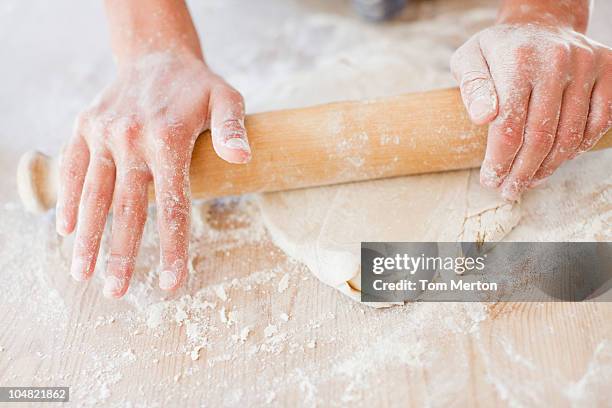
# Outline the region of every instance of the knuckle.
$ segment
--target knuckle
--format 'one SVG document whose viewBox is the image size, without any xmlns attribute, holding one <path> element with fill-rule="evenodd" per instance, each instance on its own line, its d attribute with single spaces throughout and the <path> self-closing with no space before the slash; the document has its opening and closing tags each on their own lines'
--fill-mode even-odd
<svg viewBox="0 0 612 408">
<path fill-rule="evenodd" d="M 576 47 L 573 51 L 576 60 L 579 66 L 583 67 L 588 70 L 594 66 L 596 61 L 596 55 L 593 49 L 587 47 L 579 46 L 581 47 Z"/>
<path fill-rule="evenodd" d="M 558 137 L 559 152 L 565 156 L 570 154 L 576 150 L 581 143 L 583 139 L 583 132 L 573 127 L 572 128 L 565 130 L 560 131 Z"/>
<path fill-rule="evenodd" d="M 123 151 L 132 151 L 137 148 L 141 138 L 142 130 L 141 122 L 131 115 L 127 117 L 124 117 L 114 120 L 111 126 L 110 133 L 113 144 L 117 144 Z"/>
<path fill-rule="evenodd" d="M 111 134 L 110 130 L 112 129 L 114 125 L 115 117 L 111 115 L 102 113 L 104 114 L 97 114 L 89 119 L 89 123 L 88 132 L 84 136 L 91 141 L 97 140 L 98 141 L 103 141 Z"/>
<path fill-rule="evenodd" d="M 488 92 L 489 79 L 489 75 L 485 72 L 481 71 L 469 71 L 463 74 L 461 79 L 460 86 L 465 95 L 469 97 L 485 92 Z"/>
<path fill-rule="evenodd" d="M 185 223 L 189 218 L 190 214 L 190 209 L 186 199 L 184 196 L 169 194 L 165 194 L 161 199 L 163 216 L 164 220 L 168 223 L 176 226 L 176 229 L 180 225 Z"/>
<path fill-rule="evenodd" d="M 112 131 L 118 134 L 128 136 L 135 135 L 139 135 L 142 129 L 141 122 L 135 115 L 129 115 L 117 119 L 114 121 Z"/>
<path fill-rule="evenodd" d="M 91 112 L 89 110 L 85 110 L 78 114 L 76 118 L 75 118 L 73 130 L 75 134 L 79 134 L 87 130 L 92 116 Z"/>
<path fill-rule="evenodd" d="M 124 217 L 128 216 L 134 217 L 139 215 L 140 211 L 142 211 L 142 203 L 143 197 L 138 194 L 123 194 L 120 198 L 115 206 L 114 211 L 117 217 L 126 218 Z"/>
<path fill-rule="evenodd" d="M 497 140 L 504 145 L 509 147 L 516 148 L 520 147 L 523 141 L 522 126 L 515 122 L 511 120 L 506 120 L 501 122 L 499 126 L 499 130 L 497 136 Z"/>
<path fill-rule="evenodd" d="M 131 160 L 126 160 L 120 163 L 120 173 L 119 178 L 121 182 L 128 183 L 138 183 L 145 182 L 150 180 L 150 171 L 148 165 L 144 162 L 142 162 L 138 159 L 133 159 Z"/>
<path fill-rule="evenodd" d="M 74 158 L 63 156 L 59 164 L 60 173 L 64 182 L 73 181 L 77 180 L 81 177 L 81 173 Z"/>
<path fill-rule="evenodd" d="M 182 145 L 188 139 L 188 134 L 182 126 L 173 126 L 169 125 L 164 121 L 158 121 L 152 125 L 152 133 L 154 136 L 154 146 L 157 152 L 166 151 Z"/>
<path fill-rule="evenodd" d="M 123 253 L 117 252 L 111 252 L 108 257 L 108 268 L 120 273 L 123 277 L 122 285 L 125 285 L 125 279 L 129 279 L 130 273 L 133 269 L 135 262 L 135 255 L 131 253 L 130 249 L 126 248 Z"/>
<path fill-rule="evenodd" d="M 107 196 L 106 192 L 97 182 L 92 185 L 86 186 L 83 191 L 83 194 L 81 202 L 82 205 L 93 205 L 99 208 L 99 203 L 103 202 L 103 201 Z"/>
<path fill-rule="evenodd" d="M 555 138 L 555 134 L 549 129 L 527 129 L 525 133 L 525 142 L 531 146 L 538 150 L 549 149 L 551 148 L 554 142 Z"/>
<path fill-rule="evenodd" d="M 228 101 L 230 106 L 229 111 L 224 114 L 225 115 L 240 116 L 244 114 L 245 105 L 243 97 L 241 93 L 229 85 L 224 83 L 224 84 L 218 86 L 214 91 L 215 95 L 216 103 L 221 100 Z"/>
<path fill-rule="evenodd" d="M 535 52 L 534 47 L 530 44 L 521 44 L 516 48 L 515 52 L 516 60 L 519 65 L 524 65 L 529 64 L 532 62 Z"/>
<path fill-rule="evenodd" d="M 558 43 L 553 47 L 552 52 L 552 60 L 563 64 L 568 63 L 571 51 L 570 46 L 564 43 Z"/>
<path fill-rule="evenodd" d="M 229 98 L 237 103 L 242 104 L 243 102 L 243 97 L 241 93 L 229 85 L 227 88 L 227 94 Z"/>
</svg>

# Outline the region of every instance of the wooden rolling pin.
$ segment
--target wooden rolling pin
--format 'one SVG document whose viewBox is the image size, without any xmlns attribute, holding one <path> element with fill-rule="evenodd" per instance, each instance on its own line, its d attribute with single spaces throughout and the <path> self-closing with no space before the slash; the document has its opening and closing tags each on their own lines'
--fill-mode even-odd
<svg viewBox="0 0 612 408">
<path fill-rule="evenodd" d="M 341 102 L 304 108 L 261 113 L 248 116 L 245 123 L 253 152 L 253 160 L 247 165 L 230 164 L 217 157 L 213 150 L 210 135 L 207 131 L 197 139 L 192 158 L 190 178 L 193 198 L 203 199 L 254 192 L 269 192 L 357 181 L 478 167 L 483 160 L 486 143 L 487 128 L 471 124 L 463 105 L 458 89 L 446 89 L 428 92 L 408 94 L 389 98 L 365 101 Z M 37 152 L 28 152 L 21 158 L 18 170 L 18 189 L 24 205 L 31 211 L 42 212 L 54 206 L 56 199 L 57 171 L 56 160 Z M 612 132 L 608 132 L 597 145 L 597 149 L 612 147 Z"/>
</svg>

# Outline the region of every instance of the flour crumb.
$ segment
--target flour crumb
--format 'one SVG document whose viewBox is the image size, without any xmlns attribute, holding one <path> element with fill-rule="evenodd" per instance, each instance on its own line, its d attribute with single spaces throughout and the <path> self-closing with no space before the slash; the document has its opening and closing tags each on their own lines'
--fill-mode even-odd
<svg viewBox="0 0 612 408">
<path fill-rule="evenodd" d="M 278 329 L 276 325 L 269 324 L 264 330 L 264 333 L 265 337 L 271 337 L 278 332 Z"/>
<path fill-rule="evenodd" d="M 281 313 L 279 316 L 279 317 L 282 321 L 287 322 L 289 321 L 289 315 L 286 313 Z"/>
<path fill-rule="evenodd" d="M 186 320 L 188 316 L 185 310 L 178 308 L 175 315 L 175 321 L 180 325 Z"/>
<path fill-rule="evenodd" d="M 227 325 L 229 320 L 228 320 L 225 307 L 222 307 L 219 312 L 219 317 L 221 322 Z"/>
<path fill-rule="evenodd" d="M 190 356 L 192 361 L 194 361 L 198 360 L 200 356 L 200 352 L 203 347 L 202 346 L 198 346 L 190 352 Z"/>
<path fill-rule="evenodd" d="M 270 404 L 275 400 L 276 396 L 275 392 L 273 391 L 271 391 L 267 393 L 265 401 L 266 404 Z"/>
<path fill-rule="evenodd" d="M 288 287 L 289 279 L 289 274 L 287 273 L 285 274 L 284 274 L 280 281 L 278 285 L 278 291 L 279 293 L 283 293 Z"/>
<path fill-rule="evenodd" d="M 214 310 L 216 308 L 216 304 L 208 301 L 203 301 L 199 299 L 195 299 L 192 305 L 193 309 L 202 309 L 200 310 L 210 309 Z"/>
<path fill-rule="evenodd" d="M 103 401 L 109 398 L 111 394 L 110 390 L 107 384 L 102 384 L 102 385 L 99 392 L 99 399 Z"/>
<path fill-rule="evenodd" d="M 238 313 L 236 310 L 232 310 L 227 313 L 228 323 L 228 327 L 237 322 L 238 318 Z"/>
<path fill-rule="evenodd" d="M 224 286 L 221 284 L 214 286 L 213 289 L 218 298 L 225 302 L 228 299 Z"/>
<path fill-rule="evenodd" d="M 247 339 L 250 333 L 250 329 L 251 330 L 249 326 L 247 326 L 243 328 L 240 333 L 240 340 L 244 343 Z"/>
<path fill-rule="evenodd" d="M 129 361 L 135 361 L 136 359 L 136 355 L 134 351 L 135 350 L 129 349 L 122 353 L 122 357 L 126 360 Z"/>
<path fill-rule="evenodd" d="M 162 302 L 151 305 L 148 310 L 148 314 L 146 323 L 148 327 L 152 329 L 156 328 L 162 324 L 164 315 L 166 308 L 166 304 L 163 302 Z"/>
<path fill-rule="evenodd" d="M 251 331 L 250 327 L 249 326 L 245 326 L 240 332 L 238 335 L 233 335 L 232 337 L 235 342 L 238 342 L 245 343 Z"/>
</svg>

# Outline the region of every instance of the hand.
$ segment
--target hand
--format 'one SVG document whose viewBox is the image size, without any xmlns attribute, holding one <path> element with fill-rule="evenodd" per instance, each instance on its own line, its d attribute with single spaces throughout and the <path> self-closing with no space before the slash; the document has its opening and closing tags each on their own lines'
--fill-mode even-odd
<svg viewBox="0 0 612 408">
<path fill-rule="evenodd" d="M 455 77 L 460 83 L 462 98 L 472 120 L 476 124 L 490 124 L 485 158 L 480 173 L 482 186 L 500 190 L 506 200 L 517 200 L 525 190 L 538 184 L 547 178 L 563 163 L 592 148 L 612 125 L 612 50 L 587 38 L 578 32 L 544 23 L 513 23 L 494 26 L 477 34 L 456 51 L 451 62 L 451 68 Z"/>
<path fill-rule="evenodd" d="M 251 156 L 244 126 L 244 106 L 242 96 L 218 76 L 211 72 L 202 60 L 190 54 L 157 53 L 141 56 L 134 62 L 125 64 L 120 68 L 117 80 L 106 89 L 93 105 L 78 117 L 74 134 L 63 153 L 60 164 L 60 187 L 57 206 L 57 231 L 64 236 L 77 229 L 70 275 L 79 281 L 88 279 L 93 273 L 109 208 L 113 205 L 112 234 L 104 290 L 105 296 L 120 297 L 127 291 L 147 214 L 147 189 L 150 182 L 154 182 L 157 204 L 162 269 L 159 282 L 161 289 L 172 290 L 178 287 L 186 276 L 189 238 L 190 208 L 189 167 L 194 144 L 199 134 L 211 125 L 214 149 L 221 158 L 232 163 L 247 163 Z"/>
</svg>

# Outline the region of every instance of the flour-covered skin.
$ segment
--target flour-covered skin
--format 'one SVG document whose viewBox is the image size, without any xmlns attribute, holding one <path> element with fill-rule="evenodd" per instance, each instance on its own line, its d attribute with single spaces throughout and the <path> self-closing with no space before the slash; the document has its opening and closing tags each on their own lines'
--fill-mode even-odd
<svg viewBox="0 0 612 408">
<path fill-rule="evenodd" d="M 210 127 L 215 151 L 223 159 L 231 163 L 247 163 L 251 155 L 244 125 L 244 104 L 241 95 L 207 67 L 203 59 L 196 33 L 184 3 L 176 0 L 130 1 L 107 0 L 107 7 L 118 68 L 118 77 L 77 119 L 74 133 L 64 150 L 60 163 L 60 185 L 57 207 L 57 231 L 64 236 L 76 230 L 71 275 L 78 281 L 88 279 L 95 269 L 100 243 L 108 213 L 112 206 L 112 234 L 104 291 L 107 297 L 120 297 L 127 291 L 146 219 L 148 188 L 151 181 L 155 186 L 161 254 L 161 269 L 159 285 L 164 290 L 175 290 L 186 276 L 189 239 L 190 207 L 189 171 L 193 147 L 199 134 Z"/>
<path fill-rule="evenodd" d="M 498 190 L 506 200 L 517 200 L 526 189 L 538 185 L 548 177 L 563 163 L 592 148 L 612 125 L 612 49 L 588 39 L 584 34 L 587 26 L 590 4 L 589 0 L 528 0 L 508 1 L 502 2 L 497 24 L 476 34 L 455 52 L 451 61 L 451 69 L 460 86 L 464 103 L 473 122 L 480 124 L 490 124 L 486 154 L 481 170 L 481 185 Z"/>
</svg>

